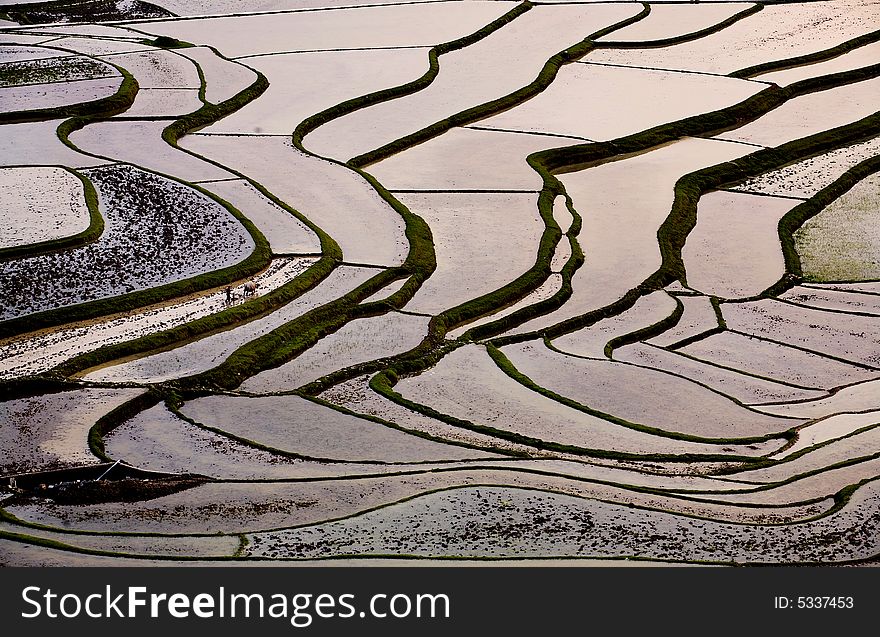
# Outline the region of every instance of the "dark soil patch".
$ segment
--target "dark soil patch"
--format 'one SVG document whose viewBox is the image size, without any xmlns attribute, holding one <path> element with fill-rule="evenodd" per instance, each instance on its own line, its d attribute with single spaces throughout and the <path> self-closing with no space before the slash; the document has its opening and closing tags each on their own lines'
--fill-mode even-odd
<svg viewBox="0 0 880 637">
<path fill-rule="evenodd" d="M 126 478 L 117 480 L 97 480 L 68 482 L 45 486 L 21 493 L 5 504 L 29 504 L 36 499 L 49 499 L 60 505 L 87 505 L 114 502 L 135 502 L 149 500 L 177 493 L 212 481 L 204 476 L 184 475 L 149 479 Z"/>
<path fill-rule="evenodd" d="M 51 82 L 62 82 L 111 77 L 118 73 L 110 66 L 102 62 L 79 56 L 65 56 L 57 58 L 7 62 L 0 66 L 0 87 L 36 84 Z"/>
<path fill-rule="evenodd" d="M 95 22 L 150 18 L 176 17 L 175 15 L 163 8 L 141 0 L 93 0 L 83 1 L 60 0 L 51 2 L 17 5 L 10 6 L 6 12 L 13 20 L 23 24 L 44 24 L 58 22 Z"/>
</svg>

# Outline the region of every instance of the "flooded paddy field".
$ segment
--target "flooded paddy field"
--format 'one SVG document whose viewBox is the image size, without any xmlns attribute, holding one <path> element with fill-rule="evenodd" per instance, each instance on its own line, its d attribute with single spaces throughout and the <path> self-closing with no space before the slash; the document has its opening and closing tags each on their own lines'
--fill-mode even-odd
<svg viewBox="0 0 880 637">
<path fill-rule="evenodd" d="M 21 5 L 0 11 L 0 349 L 0 565 L 281 564 L 404 562 L 619 564 L 853 564 L 880 556 L 880 113 L 878 109 L 880 3 L 874 0 L 685 3 L 342 0 L 155 1 Z"/>
</svg>

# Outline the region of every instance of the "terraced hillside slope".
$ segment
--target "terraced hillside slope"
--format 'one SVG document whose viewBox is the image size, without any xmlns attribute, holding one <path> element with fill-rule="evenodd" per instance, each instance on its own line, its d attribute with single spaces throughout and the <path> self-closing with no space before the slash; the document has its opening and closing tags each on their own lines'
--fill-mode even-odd
<svg viewBox="0 0 880 637">
<path fill-rule="evenodd" d="M 875 562 L 880 551 L 880 83 L 880 0 L 737 2 L 518 2 L 511 0 L 253 0 L 205 2 L 30 2 L 0 8 L 0 358 L 0 565 L 314 562 L 553 559 L 565 563 L 851 564 Z"/>
</svg>

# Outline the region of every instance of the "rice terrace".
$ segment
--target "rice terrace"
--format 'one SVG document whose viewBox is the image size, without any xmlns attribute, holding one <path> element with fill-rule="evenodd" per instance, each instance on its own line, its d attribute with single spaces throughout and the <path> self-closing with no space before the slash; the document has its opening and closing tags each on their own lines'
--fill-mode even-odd
<svg viewBox="0 0 880 637">
<path fill-rule="evenodd" d="M 0 9 L 0 566 L 481 563 L 616 565 L 877 564 L 880 540 L 880 0 L 740 1 L 471 0 L 2 0 Z"/>
</svg>

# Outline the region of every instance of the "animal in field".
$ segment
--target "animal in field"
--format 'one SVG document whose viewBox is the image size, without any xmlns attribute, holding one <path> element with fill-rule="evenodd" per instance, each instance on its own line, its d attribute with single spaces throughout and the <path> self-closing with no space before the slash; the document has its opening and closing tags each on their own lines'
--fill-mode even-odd
<svg viewBox="0 0 880 637">
<path fill-rule="evenodd" d="M 258 285 L 255 281 L 249 281 L 244 284 L 244 297 L 255 296 Z"/>
</svg>

